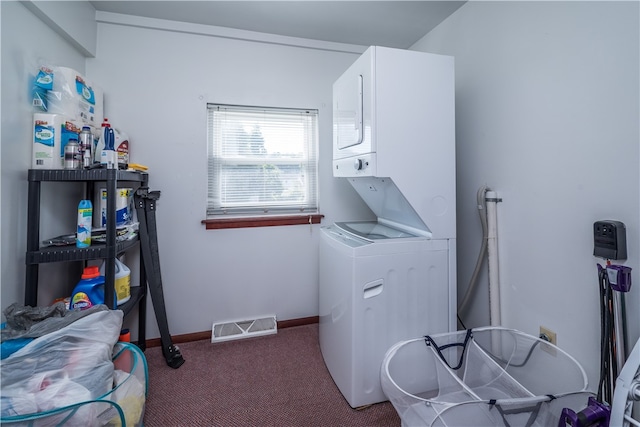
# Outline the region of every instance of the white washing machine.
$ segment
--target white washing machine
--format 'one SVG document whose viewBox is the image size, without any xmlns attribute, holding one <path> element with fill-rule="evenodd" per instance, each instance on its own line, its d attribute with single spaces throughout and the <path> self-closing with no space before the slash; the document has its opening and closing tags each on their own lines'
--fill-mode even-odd
<svg viewBox="0 0 640 427">
<path fill-rule="evenodd" d="M 450 278 L 455 278 L 455 262 L 449 257 L 456 252 L 451 246 L 456 241 L 431 239 L 376 222 L 335 223 L 321 229 L 320 258 L 319 338 L 322 354 L 334 381 L 352 408 L 387 400 L 380 386 L 380 368 L 386 351 L 394 344 L 400 341 L 425 335 L 448 331 L 455 320 L 455 311 L 451 306 Z"/>
</svg>

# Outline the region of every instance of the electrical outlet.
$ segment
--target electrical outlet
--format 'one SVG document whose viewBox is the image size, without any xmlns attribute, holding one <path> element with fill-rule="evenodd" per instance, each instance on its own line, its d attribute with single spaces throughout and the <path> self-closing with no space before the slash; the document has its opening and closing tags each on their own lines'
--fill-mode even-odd
<svg viewBox="0 0 640 427">
<path fill-rule="evenodd" d="M 552 344 L 557 345 L 556 337 L 556 333 L 547 328 L 540 326 L 539 333 L 539 337 L 544 340 L 549 342 Z"/>
<path fill-rule="evenodd" d="M 547 328 L 540 326 L 539 332 L 539 338 L 552 344 L 557 346 L 557 338 L 556 333 Z M 546 352 L 552 355 L 552 356 L 556 356 L 556 349 L 552 346 L 545 343 L 541 343 L 541 349 Z"/>
</svg>

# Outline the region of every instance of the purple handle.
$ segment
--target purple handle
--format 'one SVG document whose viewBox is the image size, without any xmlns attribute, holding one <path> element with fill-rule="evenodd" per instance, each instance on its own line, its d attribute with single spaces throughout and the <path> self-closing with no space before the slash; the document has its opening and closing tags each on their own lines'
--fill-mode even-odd
<svg viewBox="0 0 640 427">
<path fill-rule="evenodd" d="M 558 425 L 558 427 L 567 427 L 567 425 L 574 427 L 609 427 L 610 412 L 610 408 L 606 405 L 599 402 L 592 397 L 589 397 L 588 402 L 588 406 L 583 410 L 578 413 L 575 412 L 569 408 L 563 408 Z"/>
<path fill-rule="evenodd" d="M 609 279 L 610 284 L 612 289 L 619 292 L 629 292 L 631 287 L 631 268 L 629 267 L 618 265 L 611 265 L 607 267 L 607 272 Z"/>
</svg>

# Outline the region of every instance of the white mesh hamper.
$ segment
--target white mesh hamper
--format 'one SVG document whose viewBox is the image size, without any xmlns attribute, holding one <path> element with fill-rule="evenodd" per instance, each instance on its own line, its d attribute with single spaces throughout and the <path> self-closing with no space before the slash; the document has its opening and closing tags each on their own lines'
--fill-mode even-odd
<svg viewBox="0 0 640 427">
<path fill-rule="evenodd" d="M 589 396 L 594 396 L 589 391 L 585 372 L 575 359 L 559 348 L 536 337 L 512 329 L 487 327 L 430 336 L 397 343 L 388 350 L 382 363 L 381 374 L 382 389 L 400 416 L 403 426 L 448 426 L 452 427 L 537 426 L 544 427 L 557 426 L 563 407 L 578 411 L 585 407 Z"/>
</svg>

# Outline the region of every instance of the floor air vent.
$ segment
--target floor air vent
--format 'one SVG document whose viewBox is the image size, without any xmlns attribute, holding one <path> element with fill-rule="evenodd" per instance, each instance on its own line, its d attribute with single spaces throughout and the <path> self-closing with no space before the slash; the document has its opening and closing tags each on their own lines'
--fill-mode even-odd
<svg viewBox="0 0 640 427">
<path fill-rule="evenodd" d="M 277 325 L 275 315 L 267 317 L 249 320 L 221 322 L 222 323 L 214 323 L 212 329 L 212 337 L 211 342 L 218 342 L 246 338 L 263 335 L 273 334 L 277 333 Z"/>
</svg>

